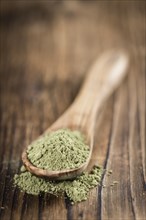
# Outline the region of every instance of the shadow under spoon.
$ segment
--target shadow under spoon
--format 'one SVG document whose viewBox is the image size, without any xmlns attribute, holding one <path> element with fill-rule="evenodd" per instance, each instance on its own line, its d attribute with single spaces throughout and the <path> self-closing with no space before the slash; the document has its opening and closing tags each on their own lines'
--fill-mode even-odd
<svg viewBox="0 0 146 220">
<path fill-rule="evenodd" d="M 77 168 L 71 169 L 65 169 L 57 171 L 43 170 L 45 169 L 38 168 L 31 163 L 27 157 L 27 147 L 22 154 L 22 160 L 27 170 L 36 175 L 39 176 L 54 180 L 70 179 L 81 174 L 85 170 L 88 165 L 91 158 L 93 146 L 93 141 L 96 119 L 96 118 L 100 111 L 101 106 L 104 104 L 107 99 L 120 84 L 127 72 L 128 62 L 128 56 L 124 51 L 120 50 L 112 50 L 102 54 L 95 62 L 89 71 L 81 89 L 79 93 L 74 101 L 68 109 L 64 112 L 62 116 L 57 119 L 44 133 L 43 135 L 63 128 L 67 128 L 71 130 L 77 130 L 84 134 L 87 143 L 90 149 L 88 157 L 86 161 Z"/>
</svg>

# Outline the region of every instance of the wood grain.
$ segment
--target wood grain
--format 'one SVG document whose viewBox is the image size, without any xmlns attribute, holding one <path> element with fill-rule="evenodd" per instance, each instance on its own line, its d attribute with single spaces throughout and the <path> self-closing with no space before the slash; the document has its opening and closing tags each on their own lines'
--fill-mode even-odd
<svg viewBox="0 0 146 220">
<path fill-rule="evenodd" d="M 146 158 L 145 129 L 146 101 L 145 50 L 145 1 L 128 1 L 44 1 L 40 2 L 26 1 L 1 1 L 0 30 L 0 51 L 1 79 L 0 83 L 1 99 L 0 124 L 1 128 L 0 149 L 0 218 L 4 220 L 17 219 L 68 220 L 123 219 L 127 220 L 140 219 L 146 219 Z M 55 198 L 49 195 L 31 196 L 21 192 L 13 186 L 13 175 L 19 171 L 21 164 L 20 156 L 25 146 L 37 137 L 61 115 L 71 104 L 78 92 L 86 73 L 92 62 L 101 52 L 108 48 L 126 48 L 130 54 L 131 62 L 127 78 L 102 109 L 100 116 L 96 119 L 95 142 L 93 155 L 90 166 L 97 162 L 105 168 L 114 170 L 110 177 L 105 174 L 102 181 L 107 187 L 99 187 L 91 191 L 87 201 L 72 206 L 66 198 Z M 120 181 L 116 186 L 110 186 L 113 180 Z"/>
</svg>

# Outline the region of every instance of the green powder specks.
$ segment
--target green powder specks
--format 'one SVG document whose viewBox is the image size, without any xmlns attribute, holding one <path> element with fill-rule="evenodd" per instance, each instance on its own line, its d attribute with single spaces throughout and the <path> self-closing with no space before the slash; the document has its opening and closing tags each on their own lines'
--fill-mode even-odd
<svg viewBox="0 0 146 220">
<path fill-rule="evenodd" d="M 29 194 L 36 195 L 40 194 L 42 192 L 53 194 L 53 195 L 58 196 L 64 194 L 66 194 L 73 203 L 79 202 L 87 199 L 88 193 L 90 189 L 96 186 L 100 183 L 102 174 L 103 172 L 102 168 L 98 166 L 95 166 L 91 172 L 92 173 L 84 173 L 80 176 L 73 180 L 59 181 L 61 182 L 53 181 L 47 181 L 47 180 L 43 178 L 37 177 L 29 172 L 25 171 L 20 174 L 16 174 L 14 177 L 14 184 L 18 186 L 21 190 Z"/>
<path fill-rule="evenodd" d="M 39 168 L 45 169 L 48 170 L 55 170 L 70 169 L 79 167 L 80 165 L 86 161 L 89 155 L 89 147 L 86 145 L 83 137 L 82 134 L 76 131 L 71 131 L 67 129 L 61 129 L 56 131 L 42 137 L 36 141 L 35 141 L 30 145 L 29 146 L 27 151 L 28 157 L 28 158 L 33 165 Z"/>
</svg>

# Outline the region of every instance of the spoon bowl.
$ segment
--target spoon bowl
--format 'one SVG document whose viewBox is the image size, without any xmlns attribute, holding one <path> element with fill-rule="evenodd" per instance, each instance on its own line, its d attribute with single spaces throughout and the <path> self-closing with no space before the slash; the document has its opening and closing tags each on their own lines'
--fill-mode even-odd
<svg viewBox="0 0 146 220">
<path fill-rule="evenodd" d="M 94 134 L 95 126 L 96 122 L 96 118 L 100 111 L 100 109 L 107 99 L 120 84 L 127 72 L 128 62 L 128 57 L 125 51 L 119 50 L 113 50 L 111 51 L 105 52 L 102 56 L 97 59 L 91 68 L 79 93 L 75 100 L 69 108 L 64 112 L 62 116 L 57 119 L 58 120 L 51 125 L 44 133 L 45 134 L 56 131 L 60 129 L 66 128 L 75 131 L 75 130 L 79 131 L 84 135 L 86 139 L 86 143 L 90 148 L 89 155 L 86 161 L 78 167 L 73 169 L 65 169 L 57 171 L 45 170 L 37 167 L 32 164 L 29 160 L 27 156 L 27 147 L 22 154 L 22 159 L 23 163 L 27 170 L 36 175 L 42 177 L 46 177 L 51 180 L 61 180 L 70 179 L 74 178 L 82 173 L 87 167 L 91 158 L 93 146 Z"/>
<path fill-rule="evenodd" d="M 71 169 L 64 169 L 56 171 L 47 170 L 39 168 L 33 165 L 30 161 L 27 156 L 27 149 L 23 151 L 22 156 L 22 160 L 24 165 L 28 171 L 38 176 L 42 177 L 46 177 L 51 180 L 61 180 L 72 179 L 81 174 L 86 168 L 90 160 L 92 152 L 93 142 L 93 136 L 87 138 L 87 134 L 84 133 L 84 136 L 86 136 L 86 143 L 90 148 L 89 155 L 86 161 L 79 166 L 79 167 Z M 68 127 L 64 127 L 62 126 L 55 129 L 51 128 L 45 132 L 47 135 L 48 131 L 49 133 L 54 132 L 60 129 L 65 128 L 72 130 L 71 129 L 68 125 Z M 70 126 L 73 127 L 72 131 L 79 131 L 79 128 L 75 126 Z M 82 133 L 83 135 L 83 132 Z"/>
</svg>

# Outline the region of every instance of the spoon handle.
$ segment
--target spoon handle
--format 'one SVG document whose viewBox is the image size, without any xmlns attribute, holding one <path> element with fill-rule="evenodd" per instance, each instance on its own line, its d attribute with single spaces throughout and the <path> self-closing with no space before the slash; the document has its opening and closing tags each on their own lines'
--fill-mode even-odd
<svg viewBox="0 0 146 220">
<path fill-rule="evenodd" d="M 89 132 L 93 132 L 94 127 L 95 123 L 95 118 L 98 113 L 100 108 L 106 100 L 119 85 L 126 74 L 126 70 L 128 65 L 128 57 L 126 53 L 122 51 L 113 50 L 105 53 L 97 59 L 91 68 L 88 74 L 78 95 L 75 100 L 66 112 L 58 119 L 54 125 L 53 123 L 53 128 L 57 125 L 64 125 L 67 127 L 79 127 L 80 130 L 84 129 Z"/>
</svg>

